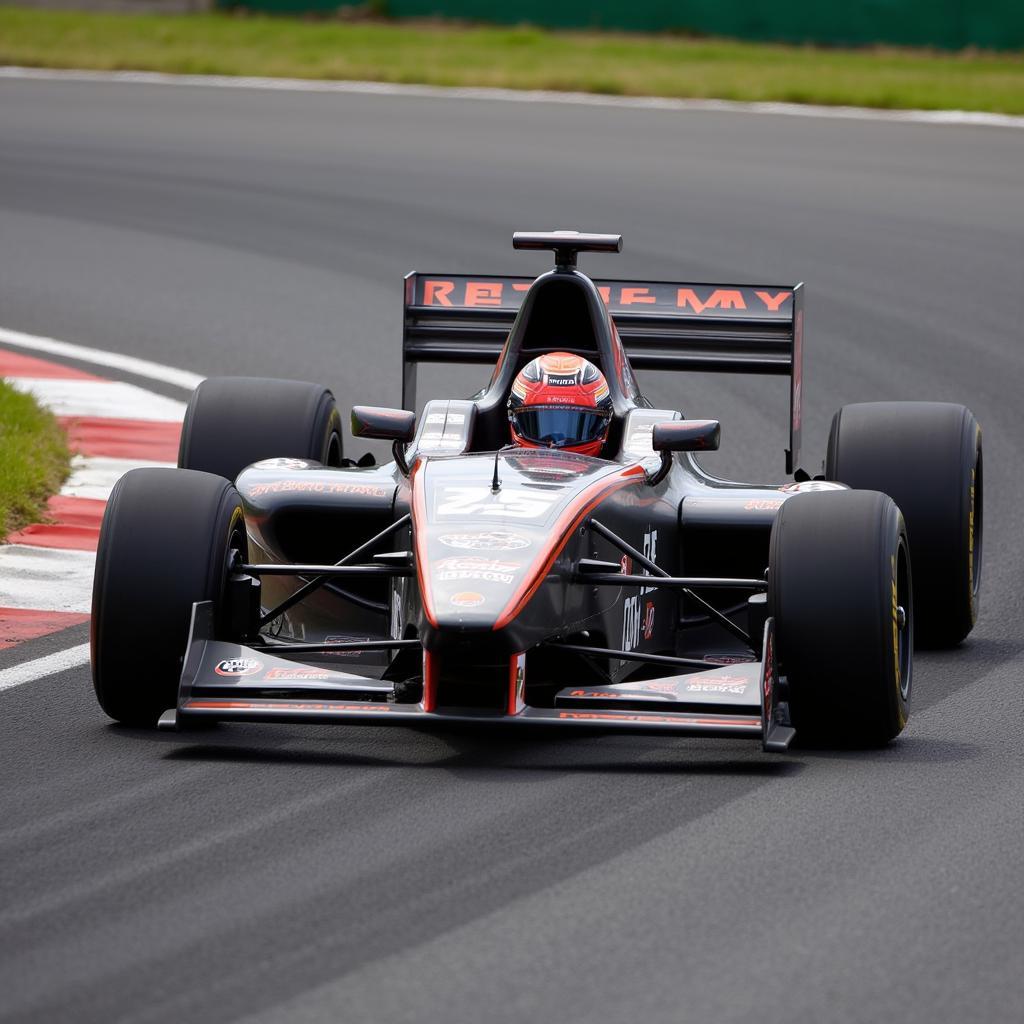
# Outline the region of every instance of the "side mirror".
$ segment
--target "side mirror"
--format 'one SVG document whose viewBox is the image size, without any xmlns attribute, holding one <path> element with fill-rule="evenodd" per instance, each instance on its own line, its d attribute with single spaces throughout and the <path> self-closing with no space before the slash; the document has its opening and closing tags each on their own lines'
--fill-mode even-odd
<svg viewBox="0 0 1024 1024">
<path fill-rule="evenodd" d="M 697 452 L 718 450 L 720 441 L 720 422 L 715 420 L 680 420 L 656 424 L 653 429 L 652 446 L 654 450 L 664 452 Z"/>
<path fill-rule="evenodd" d="M 416 418 L 414 413 L 406 410 L 364 406 L 354 406 L 351 415 L 351 430 L 354 437 L 384 440 L 407 443 L 411 442 L 415 434 Z"/>
</svg>

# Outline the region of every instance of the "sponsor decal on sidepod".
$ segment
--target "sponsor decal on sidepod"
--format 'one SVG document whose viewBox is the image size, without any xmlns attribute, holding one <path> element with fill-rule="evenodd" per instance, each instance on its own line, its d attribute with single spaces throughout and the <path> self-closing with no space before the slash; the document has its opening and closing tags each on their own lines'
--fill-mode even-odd
<svg viewBox="0 0 1024 1024">
<path fill-rule="evenodd" d="M 311 480 L 288 478 L 254 485 L 248 488 L 247 496 L 252 499 L 272 494 L 297 493 L 359 496 L 380 498 L 387 497 L 389 492 L 385 487 L 373 484 L 325 480 L 321 479 Z"/>
</svg>

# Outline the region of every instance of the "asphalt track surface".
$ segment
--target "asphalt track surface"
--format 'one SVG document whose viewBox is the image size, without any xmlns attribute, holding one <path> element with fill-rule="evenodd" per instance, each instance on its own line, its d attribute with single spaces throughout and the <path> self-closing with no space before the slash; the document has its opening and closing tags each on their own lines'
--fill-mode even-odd
<svg viewBox="0 0 1024 1024">
<path fill-rule="evenodd" d="M 986 448 L 986 561 L 981 622 L 960 650 L 918 656 L 910 728 L 886 751 L 768 755 L 742 742 L 657 738 L 421 734 L 405 730 L 227 726 L 195 738 L 120 729 L 104 720 L 82 669 L 0 692 L 0 1017 L 5 1021 L 873 1021 L 1020 1020 L 1024 1015 L 1023 547 L 1024 136 L 1014 131 L 704 113 L 668 113 L 428 99 L 312 95 L 150 86 L 0 82 L 0 324 L 206 372 L 293 376 L 332 383 L 341 401 L 398 402 L 400 277 L 407 270 L 538 272 L 546 258 L 510 250 L 512 229 L 564 227 L 624 232 L 625 255 L 585 257 L 584 268 L 606 275 L 807 283 L 806 467 L 821 463 L 831 412 L 847 401 L 901 398 L 965 401 L 981 418 Z M 716 469 L 756 479 L 781 477 L 786 398 L 781 380 L 660 376 L 645 382 L 653 401 L 724 421 Z M 425 373 L 423 393 L 463 395 L 480 377 L 472 370 Z M 4 653 L 0 667 L 82 640 L 81 630 Z"/>
</svg>

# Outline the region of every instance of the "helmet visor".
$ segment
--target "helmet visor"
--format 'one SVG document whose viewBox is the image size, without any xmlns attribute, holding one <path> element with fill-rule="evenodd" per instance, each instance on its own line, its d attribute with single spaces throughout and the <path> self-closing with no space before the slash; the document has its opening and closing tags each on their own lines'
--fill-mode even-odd
<svg viewBox="0 0 1024 1024">
<path fill-rule="evenodd" d="M 511 417 L 516 432 L 527 441 L 540 445 L 556 447 L 575 446 L 603 439 L 607 432 L 609 417 L 607 413 L 578 407 L 567 407 L 535 406 L 518 409 Z"/>
</svg>

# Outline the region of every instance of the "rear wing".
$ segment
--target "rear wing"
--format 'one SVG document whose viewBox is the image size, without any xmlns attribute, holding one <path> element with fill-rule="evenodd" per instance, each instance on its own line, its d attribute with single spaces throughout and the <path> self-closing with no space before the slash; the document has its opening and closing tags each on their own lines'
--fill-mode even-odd
<svg viewBox="0 0 1024 1024">
<path fill-rule="evenodd" d="M 799 465 L 802 411 L 801 406 L 803 305 L 803 286 L 769 286 L 702 284 L 595 279 L 634 370 L 679 370 L 786 375 L 790 377 L 790 443 L 786 453 L 786 472 L 792 474 Z M 421 362 L 495 364 L 533 278 L 479 275 L 432 275 L 413 272 L 405 278 L 403 345 L 403 408 L 414 409 L 416 401 L 416 368 Z"/>
</svg>

